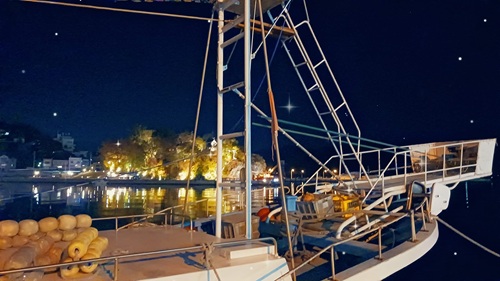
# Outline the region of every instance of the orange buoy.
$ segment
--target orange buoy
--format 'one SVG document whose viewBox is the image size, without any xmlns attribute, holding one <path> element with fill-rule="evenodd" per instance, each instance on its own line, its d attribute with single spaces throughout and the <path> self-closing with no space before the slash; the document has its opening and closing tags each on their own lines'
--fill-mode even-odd
<svg viewBox="0 0 500 281">
<path fill-rule="evenodd" d="M 260 209 L 257 213 L 257 217 L 258 216 L 260 217 L 260 221 L 264 222 L 266 221 L 269 214 L 270 213 L 270 209 L 268 208 L 264 208 Z"/>
</svg>

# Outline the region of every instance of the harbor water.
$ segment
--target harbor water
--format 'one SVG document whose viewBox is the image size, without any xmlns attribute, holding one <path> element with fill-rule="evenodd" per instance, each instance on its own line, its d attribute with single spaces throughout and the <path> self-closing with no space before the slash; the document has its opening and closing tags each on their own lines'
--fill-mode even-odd
<svg viewBox="0 0 500 281">
<path fill-rule="evenodd" d="M 442 224 L 439 224 L 439 238 L 435 246 L 421 258 L 407 267 L 386 279 L 390 281 L 404 280 L 409 281 L 425 280 L 482 281 L 500 281 L 500 258 L 493 255 L 466 240 Z M 500 195 L 499 182 L 500 178 L 497 174 L 495 177 L 485 180 L 460 183 L 452 193 L 449 207 L 439 215 L 440 218 L 464 234 L 497 253 L 500 253 Z"/>
</svg>

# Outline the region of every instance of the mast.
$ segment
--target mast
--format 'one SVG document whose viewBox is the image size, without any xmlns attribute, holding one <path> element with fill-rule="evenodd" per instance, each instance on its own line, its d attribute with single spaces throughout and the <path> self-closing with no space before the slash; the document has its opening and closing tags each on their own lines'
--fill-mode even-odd
<svg viewBox="0 0 500 281">
<path fill-rule="evenodd" d="M 215 8 L 218 12 L 218 31 L 219 35 L 218 39 L 217 64 L 217 86 L 218 90 L 217 103 L 217 175 L 216 236 L 221 238 L 222 232 L 222 187 L 233 187 L 244 188 L 246 192 L 245 203 L 246 207 L 245 216 L 246 227 L 245 234 L 246 238 L 251 239 L 252 235 L 252 180 L 251 157 L 252 153 L 251 146 L 251 111 L 252 107 L 251 96 L 251 35 L 251 0 L 241 2 L 242 4 L 236 0 L 217 0 Z M 223 182 L 222 174 L 223 166 L 223 140 L 237 137 L 244 137 L 245 165 L 244 174 L 241 178 L 241 182 Z M 231 91 L 241 94 L 244 98 L 244 131 L 240 132 L 224 132 L 223 125 L 223 102 L 224 94 Z M 224 64 L 224 49 L 233 44 L 243 38 L 244 49 L 243 60 L 244 60 L 243 79 L 244 80 L 230 86 L 224 85 L 224 71 L 226 67 Z M 226 40 L 224 37 L 224 33 L 231 29 L 236 27 L 242 23 L 244 32 L 236 35 Z M 225 11 L 237 14 L 236 18 L 226 21 L 224 15 Z M 237 89 L 244 87 L 244 95 Z"/>
<path fill-rule="evenodd" d="M 222 220 L 222 185 L 221 187 L 222 180 L 223 160 L 222 153 L 223 145 L 222 147 L 223 124 L 223 93 L 219 90 L 224 87 L 223 83 L 224 61 L 224 53 L 221 47 L 224 41 L 224 34 L 223 30 L 224 24 L 224 10 L 219 9 L 218 14 L 218 39 L 217 62 L 217 86 L 218 90 L 217 99 L 217 152 L 216 181 L 216 237 L 221 238 Z"/>
<path fill-rule="evenodd" d="M 245 177 L 246 199 L 246 239 L 252 239 L 252 191 L 251 187 L 252 183 L 251 159 L 252 154 L 251 147 L 251 104 L 252 106 L 251 97 L 251 53 L 250 38 L 251 34 L 250 29 L 250 17 L 251 1 L 245 1 L 244 14 L 244 73 L 245 95 L 245 156 L 246 154 L 245 163 Z"/>
</svg>

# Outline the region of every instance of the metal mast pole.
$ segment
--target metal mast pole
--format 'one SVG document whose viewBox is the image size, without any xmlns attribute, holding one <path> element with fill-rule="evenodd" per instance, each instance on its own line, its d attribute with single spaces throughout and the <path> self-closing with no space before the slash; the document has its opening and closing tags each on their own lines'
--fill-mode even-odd
<svg viewBox="0 0 500 281">
<path fill-rule="evenodd" d="M 222 181 L 223 157 L 222 152 L 222 140 L 221 136 L 223 135 L 223 94 L 221 91 L 223 88 L 224 54 L 222 46 L 221 46 L 224 42 L 224 34 L 223 30 L 224 24 L 224 10 L 220 9 L 218 12 L 218 48 L 217 55 L 218 59 L 217 66 L 217 87 L 218 91 L 217 96 L 217 167 L 216 176 L 217 174 L 216 185 L 216 237 L 221 238 L 222 218 L 222 189 L 221 185 Z"/>
<path fill-rule="evenodd" d="M 246 157 L 245 162 L 245 175 L 246 199 L 246 235 L 247 239 L 251 239 L 252 233 L 252 191 L 251 187 L 252 183 L 251 154 L 251 77 L 251 48 L 250 44 L 251 40 L 250 20 L 251 2 L 250 0 L 246 0 L 244 10 L 244 73 L 245 95 L 245 152 Z"/>
</svg>

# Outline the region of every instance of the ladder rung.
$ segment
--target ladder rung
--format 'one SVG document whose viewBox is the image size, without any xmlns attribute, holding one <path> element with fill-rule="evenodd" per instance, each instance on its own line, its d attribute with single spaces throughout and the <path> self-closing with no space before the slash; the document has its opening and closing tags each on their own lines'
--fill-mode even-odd
<svg viewBox="0 0 500 281">
<path fill-rule="evenodd" d="M 313 67 L 315 69 L 319 66 L 325 62 L 325 59 L 322 60 Z"/>
<path fill-rule="evenodd" d="M 222 140 L 226 139 L 230 139 L 244 136 L 246 134 L 243 132 L 234 132 L 236 133 L 231 133 L 222 135 L 218 138 Z"/>
<path fill-rule="evenodd" d="M 245 183 L 243 182 L 222 182 L 224 183 L 219 183 L 218 186 L 221 187 L 245 187 Z"/>
<path fill-rule="evenodd" d="M 305 60 L 304 62 L 294 65 L 294 68 L 297 68 L 301 66 L 306 65 L 306 64 Z"/>
<path fill-rule="evenodd" d="M 244 87 L 244 82 L 239 82 L 237 83 L 224 88 L 219 91 L 220 94 L 223 94 L 227 92 L 232 91 L 239 88 Z"/>
<path fill-rule="evenodd" d="M 222 33 L 224 33 L 233 28 L 239 24 L 243 22 L 244 18 L 245 17 L 239 16 L 225 25 L 222 29 Z"/>
<path fill-rule="evenodd" d="M 345 105 L 345 102 L 342 103 L 337 107 L 333 110 L 335 110 L 335 112 L 339 110 L 339 109 Z"/>
<path fill-rule="evenodd" d="M 318 85 L 316 84 L 307 89 L 307 92 L 311 92 L 318 89 Z"/>
<path fill-rule="evenodd" d="M 241 32 L 239 34 L 227 40 L 221 44 L 221 48 L 224 48 L 234 43 L 244 37 L 244 33 L 242 32 Z"/>
</svg>

